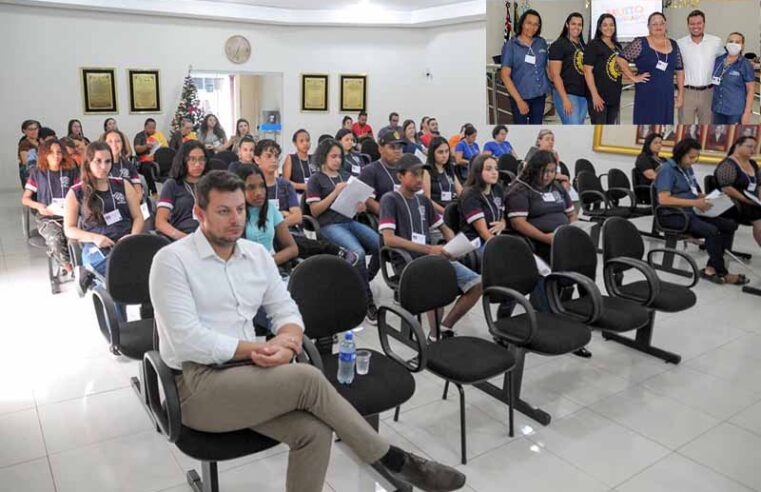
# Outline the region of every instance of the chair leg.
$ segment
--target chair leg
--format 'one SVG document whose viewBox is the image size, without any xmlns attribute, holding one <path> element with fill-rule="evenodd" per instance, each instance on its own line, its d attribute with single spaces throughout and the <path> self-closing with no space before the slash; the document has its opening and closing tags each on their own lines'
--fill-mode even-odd
<svg viewBox="0 0 761 492">
<path fill-rule="evenodd" d="M 456 384 L 460 397 L 460 420 L 461 442 L 461 462 L 463 465 L 467 464 L 466 435 L 466 419 L 465 396 L 463 388 L 461 384 Z"/>
<path fill-rule="evenodd" d="M 652 338 L 655 316 L 655 311 L 651 310 L 649 316 L 649 321 L 648 325 L 636 331 L 635 340 L 618 334 L 603 331 L 602 335 L 605 340 L 612 340 L 634 349 L 661 359 L 668 363 L 679 364 L 681 360 L 681 356 L 677 354 L 652 346 Z"/>
<path fill-rule="evenodd" d="M 446 400 L 447 398 L 448 391 L 449 387 L 449 381 L 445 381 L 445 384 L 442 399 Z"/>
<path fill-rule="evenodd" d="M 684 277 L 692 277 L 692 272 L 674 267 L 675 254 L 667 252 L 663 254 L 662 262 L 653 264 L 654 268 L 665 272 Z M 666 235 L 665 242 L 665 249 L 676 249 L 677 245 L 677 238 L 672 235 Z"/>
<path fill-rule="evenodd" d="M 393 419 L 396 422 L 398 422 L 399 418 L 400 410 L 400 406 L 397 406 L 395 410 L 394 416 Z"/>
<path fill-rule="evenodd" d="M 513 409 L 514 405 L 513 380 L 513 375 L 512 370 L 506 374 L 509 376 L 506 379 L 507 387 L 508 409 L 509 431 L 509 437 L 514 437 L 514 413 Z"/>
<path fill-rule="evenodd" d="M 187 482 L 194 492 L 219 492 L 219 487 L 217 463 L 215 462 L 204 461 L 202 464 L 202 473 L 200 478 L 196 470 L 189 470 L 186 475 Z"/>
</svg>

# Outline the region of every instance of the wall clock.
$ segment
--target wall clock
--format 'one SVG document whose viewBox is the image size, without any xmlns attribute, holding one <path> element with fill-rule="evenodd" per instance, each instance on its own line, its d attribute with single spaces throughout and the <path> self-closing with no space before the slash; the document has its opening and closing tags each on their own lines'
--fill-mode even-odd
<svg viewBox="0 0 761 492">
<path fill-rule="evenodd" d="M 225 43 L 225 53 L 227 57 L 232 63 L 241 64 L 249 60 L 251 53 L 251 46 L 248 40 L 243 35 L 234 35 L 227 39 Z"/>
</svg>

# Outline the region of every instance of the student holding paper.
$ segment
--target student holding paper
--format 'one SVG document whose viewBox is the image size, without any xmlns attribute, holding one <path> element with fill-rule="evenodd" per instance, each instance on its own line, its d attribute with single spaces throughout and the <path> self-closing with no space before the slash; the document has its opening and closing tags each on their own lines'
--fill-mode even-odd
<svg viewBox="0 0 761 492">
<path fill-rule="evenodd" d="M 66 239 L 63 230 L 63 205 L 67 192 L 79 178 L 79 170 L 66 153 L 63 145 L 57 140 L 51 140 L 40 143 L 37 165 L 31 168 L 22 198 L 22 204 L 36 212 L 34 216 L 38 232 L 45 239 L 47 247 L 47 254 L 51 257 L 68 272 L 73 271 L 68 251 Z"/>
<path fill-rule="evenodd" d="M 407 250 L 413 258 L 425 255 L 440 255 L 449 258 L 443 246 L 432 245 L 430 229 L 434 228 L 439 230 L 448 242 L 454 237 L 452 230 L 444 224 L 442 217 L 435 209 L 430 199 L 417 193 L 422 189 L 425 165 L 414 154 L 405 154 L 399 161 L 396 168 L 400 183 L 399 191 L 384 194 L 380 204 L 381 209 L 379 225 L 379 229 L 387 246 Z M 436 340 L 440 336 L 445 337 L 452 336 L 454 324 L 473 307 L 481 296 L 481 280 L 479 275 L 457 261 L 450 261 L 457 275 L 458 287 L 462 294 L 441 323 L 442 333 L 435 333 L 435 323 L 430 323 L 431 329 L 429 339 Z"/>
<path fill-rule="evenodd" d="M 742 136 L 731 147 L 727 157 L 719 164 L 714 173 L 718 186 L 722 192 L 734 200 L 739 206 L 732 209 L 723 215 L 726 217 L 738 221 L 752 223 L 754 240 L 761 246 L 761 201 L 759 201 L 759 185 L 761 181 L 761 171 L 757 163 L 751 159 L 758 144 L 757 140 L 751 136 Z"/>
<path fill-rule="evenodd" d="M 357 266 L 364 283 L 368 297 L 367 320 L 373 324 L 377 322 L 377 311 L 369 284 L 379 270 L 379 236 L 373 229 L 331 209 L 332 205 L 347 186 L 340 173 L 344 155 L 342 145 L 333 139 L 329 139 L 320 143 L 314 155 L 314 161 L 320 170 L 314 174 L 308 183 L 306 202 L 309 206 L 311 215 L 317 219 L 324 237 L 335 244 L 355 253 L 358 257 Z M 365 212 L 366 204 L 361 202 L 356 205 L 355 213 Z M 371 255 L 369 270 L 366 264 L 366 253 Z"/>
<path fill-rule="evenodd" d="M 694 209 L 706 212 L 712 205 L 701 191 L 692 168 L 699 158 L 701 146 L 695 139 L 687 138 L 676 144 L 673 151 L 673 158 L 668 160 L 659 170 L 654 185 L 657 191 L 659 203 L 664 206 L 683 208 L 688 217 L 687 232 L 695 237 L 705 238 L 706 250 L 709 256 L 707 265 L 701 272 L 702 277 L 714 283 L 743 285 L 748 283 L 748 279 L 742 274 L 729 274 L 724 259 L 724 252 L 731 249 L 737 224 L 731 220 L 721 217 L 706 217 L 698 215 Z M 659 221 L 666 226 L 679 229 L 685 226 L 682 214 L 667 209 L 660 212 Z"/>
</svg>

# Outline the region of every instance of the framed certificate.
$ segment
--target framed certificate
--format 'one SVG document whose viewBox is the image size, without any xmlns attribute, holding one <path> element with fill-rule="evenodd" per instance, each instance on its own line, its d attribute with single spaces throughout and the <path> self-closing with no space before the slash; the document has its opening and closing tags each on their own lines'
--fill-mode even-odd
<svg viewBox="0 0 761 492">
<path fill-rule="evenodd" d="M 159 69 L 128 69 L 129 93 L 130 113 L 157 113 L 161 112 L 160 96 Z"/>
<path fill-rule="evenodd" d="M 358 112 L 367 110 L 367 75 L 340 75 L 341 97 L 340 111 L 345 112 Z"/>
<path fill-rule="evenodd" d="M 328 74 L 301 74 L 301 111 L 319 111 L 321 112 L 328 111 Z"/>
<path fill-rule="evenodd" d="M 80 68 L 81 77 L 83 104 L 83 112 L 86 114 L 114 114 L 118 112 L 117 105 L 117 99 L 115 83 L 115 68 Z"/>
</svg>

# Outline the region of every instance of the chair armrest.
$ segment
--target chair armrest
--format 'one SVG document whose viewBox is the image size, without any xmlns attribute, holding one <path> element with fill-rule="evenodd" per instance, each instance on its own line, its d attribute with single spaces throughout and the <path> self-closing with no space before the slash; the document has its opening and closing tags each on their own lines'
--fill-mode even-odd
<svg viewBox="0 0 761 492">
<path fill-rule="evenodd" d="M 525 345 L 529 343 L 538 329 L 535 310 L 528 300 L 521 294 L 517 291 L 505 287 L 493 286 L 487 288 L 483 291 L 482 302 L 485 317 L 490 334 L 494 337 L 517 345 Z M 492 319 L 490 304 L 493 302 L 502 302 L 501 300 L 493 301 L 496 296 L 507 297 L 517 302 L 525 310 L 529 320 L 529 330 L 527 335 L 523 340 L 498 331 L 493 318 Z"/>
<path fill-rule="evenodd" d="M 144 387 L 147 396 L 149 409 L 157 425 L 170 442 L 175 442 L 180 438 L 181 425 L 181 407 L 173 372 L 162 360 L 158 351 L 149 351 L 144 354 L 143 363 Z M 159 389 L 164 393 L 164 405 L 162 405 Z"/>
<path fill-rule="evenodd" d="M 322 359 L 315 345 L 312 340 L 306 337 L 303 337 L 302 342 L 302 352 L 296 356 L 296 361 L 299 363 L 308 363 L 316 367 L 322 372 L 324 371 L 324 367 Z"/>
<path fill-rule="evenodd" d="M 426 368 L 427 362 L 427 340 L 416 318 L 407 311 L 400 307 L 393 306 L 386 304 L 382 304 L 378 310 L 378 325 L 380 342 L 384 352 L 388 357 L 400 364 L 412 372 L 421 372 Z M 414 338 L 417 345 L 417 357 L 411 361 L 407 361 L 392 350 L 388 338 L 389 334 L 392 329 L 389 325 L 386 318 L 388 312 L 391 312 L 400 317 L 402 324 L 406 324 L 414 334 Z"/>
<path fill-rule="evenodd" d="M 630 204 L 629 208 L 632 210 L 636 209 L 637 200 L 636 196 L 632 190 L 625 188 L 617 187 L 613 187 L 607 189 L 606 193 L 615 192 L 619 192 L 624 194 L 630 199 Z"/>
<path fill-rule="evenodd" d="M 29 240 L 31 237 L 31 229 L 32 212 L 30 208 L 22 205 L 22 228 L 24 235 L 25 239 Z"/>
<path fill-rule="evenodd" d="M 318 237 L 320 233 L 320 226 L 318 221 L 313 217 L 309 215 L 302 214 L 302 221 L 301 225 L 305 230 L 309 230 L 314 232 Z"/>
<path fill-rule="evenodd" d="M 549 305 L 552 312 L 581 322 L 585 324 L 593 324 L 598 320 L 602 313 L 603 308 L 601 294 L 597 286 L 592 280 L 585 276 L 576 272 L 552 272 L 545 277 L 545 284 Z M 563 280 L 570 280 L 574 285 L 578 285 L 592 300 L 592 311 L 589 316 L 583 316 L 566 310 L 560 298 L 559 286 Z"/>
<path fill-rule="evenodd" d="M 93 289 L 93 302 L 96 315 L 101 332 L 105 335 L 110 342 L 112 350 L 120 348 L 120 325 L 117 316 L 115 302 L 107 290 L 100 284 L 96 284 Z"/>
<path fill-rule="evenodd" d="M 398 278 L 401 274 L 395 278 L 389 275 L 387 267 L 389 264 L 393 268 L 395 264 L 402 262 L 405 266 L 413 261 L 411 255 L 405 250 L 397 248 L 393 248 L 388 246 L 383 246 L 380 250 L 379 254 L 380 266 L 380 270 L 385 283 L 394 289 L 398 286 Z M 399 260 L 396 262 L 393 260 L 395 259 Z"/>
<path fill-rule="evenodd" d="M 640 303 L 646 306 L 650 306 L 654 302 L 660 291 L 660 281 L 656 274 L 654 269 L 647 263 L 641 260 L 627 257 L 616 257 L 606 261 L 603 270 L 603 276 L 607 292 L 611 295 L 617 297 L 632 300 Z M 620 267 L 633 268 L 637 269 L 645 278 L 648 284 L 649 290 L 649 294 L 647 298 L 642 298 L 623 293 L 620 289 L 620 285 L 615 278 Z"/>
<path fill-rule="evenodd" d="M 686 234 L 689 228 L 690 217 L 684 209 L 683 207 L 670 206 L 664 205 L 655 205 L 653 217 L 658 229 L 663 231 L 681 234 Z M 678 229 L 666 227 L 663 227 L 660 222 L 660 212 L 668 210 L 682 215 L 684 220 L 684 224 L 682 228 Z"/>
<path fill-rule="evenodd" d="M 699 277 L 699 267 L 693 258 L 688 254 L 669 248 L 657 248 L 649 250 L 647 254 L 647 262 L 651 267 L 655 267 L 652 258 L 653 254 L 658 253 L 670 253 L 681 257 L 685 259 L 691 267 L 693 275 L 692 276 L 692 280 L 690 284 L 685 287 L 692 288 L 698 283 Z"/>
<path fill-rule="evenodd" d="M 582 206 L 586 205 L 583 199 L 585 196 L 590 195 L 598 198 L 604 204 L 605 210 L 609 210 L 611 207 L 608 199 L 606 195 L 600 191 L 594 190 L 585 190 L 580 192 L 579 191 L 579 196 Z"/>
<path fill-rule="evenodd" d="M 606 189 L 608 189 L 610 188 L 607 188 L 608 182 L 608 173 L 602 173 L 598 175 L 598 179 L 600 183 L 601 187 L 602 185 L 602 181 L 603 175 L 606 179 Z"/>
</svg>

